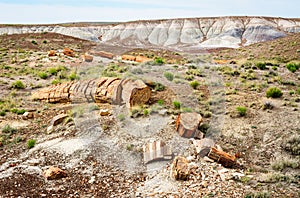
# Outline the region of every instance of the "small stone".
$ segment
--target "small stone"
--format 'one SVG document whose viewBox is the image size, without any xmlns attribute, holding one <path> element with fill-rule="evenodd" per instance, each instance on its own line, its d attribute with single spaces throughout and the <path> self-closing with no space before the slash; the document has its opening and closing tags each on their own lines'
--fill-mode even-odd
<svg viewBox="0 0 300 198">
<path fill-rule="evenodd" d="M 59 179 L 67 176 L 67 173 L 61 169 L 60 168 L 51 166 L 50 168 L 43 172 L 44 177 L 47 179 L 51 180 L 55 179 Z"/>
<path fill-rule="evenodd" d="M 103 116 L 109 116 L 111 114 L 109 110 L 107 109 L 101 109 L 100 111 L 100 115 Z"/>
<path fill-rule="evenodd" d="M 34 113 L 32 112 L 26 112 L 23 114 L 23 118 L 27 119 L 31 119 L 34 118 Z"/>
</svg>

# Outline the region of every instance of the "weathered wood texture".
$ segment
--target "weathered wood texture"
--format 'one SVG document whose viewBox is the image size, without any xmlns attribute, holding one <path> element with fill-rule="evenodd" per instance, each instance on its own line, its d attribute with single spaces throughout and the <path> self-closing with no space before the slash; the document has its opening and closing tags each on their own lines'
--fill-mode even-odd
<svg viewBox="0 0 300 198">
<path fill-rule="evenodd" d="M 173 155 L 171 150 L 169 146 L 168 146 L 162 141 L 155 141 L 145 145 L 143 148 L 144 154 L 144 163 L 146 164 L 151 162 L 164 160 L 168 160 L 172 159 Z"/>
<path fill-rule="evenodd" d="M 104 77 L 99 79 L 86 80 L 82 81 L 75 81 L 63 83 L 58 85 L 54 85 L 37 91 L 32 93 L 32 99 L 34 100 L 45 101 L 51 103 L 66 103 L 70 102 L 75 103 L 90 102 L 103 103 L 107 103 L 119 105 L 124 104 L 129 108 L 134 106 L 143 104 L 147 103 L 151 96 L 151 91 L 149 87 L 142 82 L 144 81 L 138 80 L 126 79 L 122 80 L 118 78 L 106 78 Z"/>
<path fill-rule="evenodd" d="M 223 151 L 219 150 L 214 147 L 212 147 L 208 155 L 208 157 L 221 164 L 225 167 L 234 167 L 232 166 L 236 165 L 235 156 L 229 154 Z"/>
<path fill-rule="evenodd" d="M 202 117 L 200 114 L 194 113 L 182 113 L 177 117 L 176 124 L 176 130 L 178 131 L 179 135 L 183 137 L 190 138 L 194 137 L 195 133 L 198 129 L 199 124 L 202 122 Z"/>
<path fill-rule="evenodd" d="M 181 156 L 176 156 L 171 166 L 171 177 L 175 178 L 177 180 L 187 180 L 189 178 L 190 172 L 188 160 L 185 157 Z"/>
</svg>

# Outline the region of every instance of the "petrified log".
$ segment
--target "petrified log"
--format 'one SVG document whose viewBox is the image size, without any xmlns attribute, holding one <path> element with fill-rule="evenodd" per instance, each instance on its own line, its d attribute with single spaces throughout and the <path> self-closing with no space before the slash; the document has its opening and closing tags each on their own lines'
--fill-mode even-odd
<svg viewBox="0 0 300 198">
<path fill-rule="evenodd" d="M 49 58 L 50 57 L 55 56 L 57 55 L 55 50 L 50 50 L 48 53 Z"/>
<path fill-rule="evenodd" d="M 93 56 L 90 55 L 86 53 L 87 54 L 82 55 L 82 57 L 83 61 L 88 62 L 92 62 L 93 60 Z"/>
<path fill-rule="evenodd" d="M 91 51 L 90 54 L 93 55 L 102 57 L 110 59 L 113 59 L 114 55 L 114 54 L 108 52 L 102 51 Z"/>
<path fill-rule="evenodd" d="M 136 105 L 139 105 L 147 103 L 151 96 L 151 89 L 140 80 L 138 80 L 113 78 L 104 78 L 89 80 L 68 82 L 44 88 L 32 93 L 32 99 L 35 100 L 44 101 L 52 103 L 65 103 L 69 102 L 76 103 L 88 102 L 105 103 L 112 103 L 117 105 L 126 104 L 127 107 L 130 108 Z"/>
<path fill-rule="evenodd" d="M 192 113 L 182 113 L 178 115 L 176 122 L 176 130 L 178 131 L 179 135 L 183 137 L 190 138 L 194 137 L 195 133 L 198 129 L 199 124 L 202 122 L 202 117 L 201 115 L 194 112 Z"/>
<path fill-rule="evenodd" d="M 205 139 L 197 140 L 193 140 L 193 144 L 195 145 L 197 154 L 201 157 L 207 156 L 211 149 L 211 148 L 215 146 L 215 144 L 214 140 L 207 138 L 203 138 Z"/>
<path fill-rule="evenodd" d="M 139 63 L 143 62 L 147 62 L 151 60 L 153 60 L 144 56 L 136 56 L 135 59 L 136 62 L 141 62 Z"/>
<path fill-rule="evenodd" d="M 187 180 L 190 174 L 190 171 L 188 161 L 185 157 L 181 156 L 176 156 L 171 166 L 171 177 L 175 178 L 177 180 Z"/>
<path fill-rule="evenodd" d="M 143 147 L 144 155 L 144 160 L 145 164 L 156 161 L 164 160 L 168 160 L 172 159 L 172 152 L 169 146 L 168 146 L 162 141 L 155 141 L 147 144 Z"/>
<path fill-rule="evenodd" d="M 136 57 L 131 55 L 122 55 L 121 59 L 122 57 L 122 60 L 129 61 L 135 61 L 136 59 Z"/>
<path fill-rule="evenodd" d="M 236 159 L 235 156 L 229 154 L 223 151 L 219 150 L 214 147 L 212 147 L 209 152 L 208 157 L 221 164 L 225 167 L 231 167 L 235 165 L 236 164 L 235 159 Z"/>
</svg>

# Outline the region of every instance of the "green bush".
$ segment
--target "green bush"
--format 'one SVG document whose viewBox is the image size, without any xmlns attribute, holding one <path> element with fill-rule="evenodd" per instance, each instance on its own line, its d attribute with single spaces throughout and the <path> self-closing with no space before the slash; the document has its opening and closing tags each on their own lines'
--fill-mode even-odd
<svg viewBox="0 0 300 198">
<path fill-rule="evenodd" d="M 2 110 L 0 112 L 0 116 L 5 116 L 6 114 L 6 112 Z"/>
<path fill-rule="evenodd" d="M 36 143 L 36 140 L 32 139 L 29 139 L 27 142 L 27 148 L 30 149 L 34 147 Z"/>
<path fill-rule="evenodd" d="M 236 109 L 240 116 L 245 116 L 246 114 L 247 108 L 243 106 L 240 106 L 236 107 Z"/>
<path fill-rule="evenodd" d="M 160 106 L 164 105 L 164 100 L 160 100 L 162 99 L 158 100 L 157 102 Z"/>
<path fill-rule="evenodd" d="M 269 97 L 276 98 L 280 98 L 283 94 L 281 90 L 279 88 L 275 87 L 271 87 L 266 91 L 266 95 L 269 99 Z"/>
<path fill-rule="evenodd" d="M 178 101 L 173 101 L 173 105 L 176 109 L 180 109 L 181 105 L 182 104 Z"/>
<path fill-rule="evenodd" d="M 266 68 L 266 63 L 262 62 L 259 62 L 255 64 L 256 66 L 257 67 L 262 70 L 265 70 Z"/>
<path fill-rule="evenodd" d="M 148 109 L 144 109 L 143 114 L 144 116 L 148 116 L 149 114 L 149 110 Z"/>
<path fill-rule="evenodd" d="M 69 79 L 72 81 L 77 80 L 79 80 L 79 76 L 76 76 L 78 75 L 74 72 L 73 72 L 69 75 Z"/>
<path fill-rule="evenodd" d="M 52 80 L 51 84 L 54 85 L 61 83 L 61 80 L 59 79 L 55 79 L 53 80 Z"/>
<path fill-rule="evenodd" d="M 190 82 L 190 86 L 194 89 L 195 89 L 201 84 L 199 82 L 195 80 L 195 81 Z"/>
<path fill-rule="evenodd" d="M 12 86 L 12 88 L 20 89 L 24 89 L 25 87 L 25 86 L 22 81 L 18 80 L 14 82 L 13 82 L 11 86 Z"/>
<path fill-rule="evenodd" d="M 48 72 L 52 75 L 56 75 L 58 72 L 57 68 L 51 67 L 52 68 L 48 68 Z"/>
<path fill-rule="evenodd" d="M 43 72 L 39 72 L 38 75 L 41 79 L 47 79 L 48 77 L 47 73 Z"/>
<path fill-rule="evenodd" d="M 173 81 L 174 77 L 174 75 L 173 74 L 169 72 L 165 72 L 164 75 L 164 77 L 170 81 Z"/>
<path fill-rule="evenodd" d="M 39 44 L 36 42 L 38 41 L 33 40 L 30 42 L 35 45 Z"/>
<path fill-rule="evenodd" d="M 294 73 L 295 72 L 300 68 L 300 63 L 288 63 L 286 66 L 288 70 Z"/>
<path fill-rule="evenodd" d="M 155 83 L 154 90 L 157 91 L 161 91 L 165 90 L 165 86 L 163 84 L 159 83 Z"/>
<path fill-rule="evenodd" d="M 161 65 L 165 63 L 165 60 L 164 59 L 160 57 L 156 57 L 154 60 L 155 63 L 159 65 Z"/>
</svg>

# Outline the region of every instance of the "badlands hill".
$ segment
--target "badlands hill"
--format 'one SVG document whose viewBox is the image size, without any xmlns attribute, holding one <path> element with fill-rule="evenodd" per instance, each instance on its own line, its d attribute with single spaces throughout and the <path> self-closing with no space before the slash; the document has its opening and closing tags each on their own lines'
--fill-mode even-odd
<svg viewBox="0 0 300 198">
<path fill-rule="evenodd" d="M 0 34 L 10 34 L 33 33 L 52 32 L 75 37 L 87 40 L 97 41 L 117 45 L 137 47 L 158 47 L 183 49 L 193 47 L 207 47 L 205 48 L 224 47 L 237 48 L 237 47 L 274 39 L 286 36 L 292 33 L 300 32 L 300 18 L 293 19 L 283 18 L 259 17 L 213 17 L 209 18 L 197 18 L 175 19 L 161 20 L 141 21 L 137 21 L 113 24 L 113 23 L 102 24 L 92 23 L 90 25 L 81 23 L 48 25 L 2 25 L 0 29 Z"/>
</svg>

